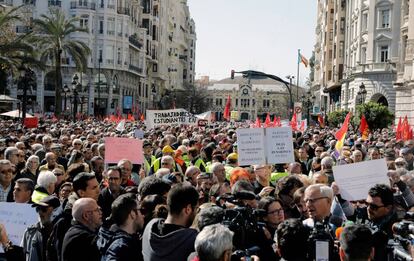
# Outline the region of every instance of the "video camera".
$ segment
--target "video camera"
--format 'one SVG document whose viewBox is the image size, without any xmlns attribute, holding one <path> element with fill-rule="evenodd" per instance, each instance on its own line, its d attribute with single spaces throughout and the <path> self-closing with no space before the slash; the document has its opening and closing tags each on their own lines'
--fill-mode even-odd
<svg viewBox="0 0 414 261">
<path fill-rule="evenodd" d="M 402 260 L 407 261 L 412 261 L 413 259 L 409 251 L 409 247 L 412 243 L 414 239 L 414 212 L 407 212 L 403 220 L 401 222 L 393 224 L 392 229 L 394 234 L 394 238 L 388 241 L 387 248 L 388 261 L 398 261 Z"/>
<path fill-rule="evenodd" d="M 334 238 L 330 232 L 330 228 L 329 224 L 325 224 L 320 222 L 315 222 L 313 229 L 310 232 L 308 243 L 308 260 L 313 260 L 324 261 L 335 260 L 334 256 L 335 257 L 339 256 L 334 246 Z"/>
</svg>

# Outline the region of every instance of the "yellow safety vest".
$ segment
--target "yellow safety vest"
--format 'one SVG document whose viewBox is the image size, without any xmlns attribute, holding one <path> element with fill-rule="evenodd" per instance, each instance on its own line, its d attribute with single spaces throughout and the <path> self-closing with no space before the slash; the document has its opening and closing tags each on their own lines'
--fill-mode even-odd
<svg viewBox="0 0 414 261">
<path fill-rule="evenodd" d="M 34 203 L 38 203 L 44 198 L 48 196 L 49 196 L 49 194 L 35 190 L 34 191 L 31 198 Z"/>
<path fill-rule="evenodd" d="M 144 156 L 144 165 L 146 176 L 148 176 L 150 172 L 151 167 L 156 160 L 156 157 L 153 155 L 151 155 L 151 160 L 150 164 Z"/>
</svg>

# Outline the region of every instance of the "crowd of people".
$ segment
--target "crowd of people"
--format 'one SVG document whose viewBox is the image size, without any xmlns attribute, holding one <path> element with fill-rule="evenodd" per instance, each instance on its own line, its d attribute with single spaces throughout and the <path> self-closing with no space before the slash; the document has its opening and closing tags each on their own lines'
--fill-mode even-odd
<svg viewBox="0 0 414 261">
<path fill-rule="evenodd" d="M 234 260 L 247 260 L 246 256 L 255 260 L 314 260 L 315 251 L 309 247 L 312 234 L 320 225 L 326 228 L 335 243 L 327 260 L 388 260 L 387 243 L 393 236 L 392 225 L 403 219 L 414 205 L 414 140 L 403 141 L 397 140 L 392 129 L 373 130 L 365 141 L 351 126 L 339 156 L 335 152 L 335 129 L 329 128 L 310 127 L 304 132 L 294 131 L 292 138 L 295 161 L 283 164 L 242 166 L 238 163 L 236 128 L 247 127 L 242 124 L 216 123 L 204 127 L 188 126 L 166 126 L 148 130 L 143 123 L 127 123 L 124 132 L 117 131 L 114 123 L 87 120 L 75 123 L 61 121 L 44 123 L 35 129 L 24 129 L 14 121 L 1 121 L 0 129 L 0 202 L 13 202 L 33 205 L 38 216 L 38 222 L 25 230 L 21 244 L 11 243 L 6 228 L 0 219 L 0 242 L 4 250 L 0 255 L 0 260 L 56 261 L 103 260 L 193 260 L 197 261 Z M 341 196 L 341 188 L 335 181 L 332 167 L 383 158 L 387 161 L 389 184 L 372 184 L 364 200 L 349 201 Z M 143 146 L 144 164 L 133 164 L 127 157 L 116 164 L 105 164 L 105 137 L 133 138 L 136 128 L 144 130 Z M 342 233 L 334 235 L 341 228 Z"/>
</svg>

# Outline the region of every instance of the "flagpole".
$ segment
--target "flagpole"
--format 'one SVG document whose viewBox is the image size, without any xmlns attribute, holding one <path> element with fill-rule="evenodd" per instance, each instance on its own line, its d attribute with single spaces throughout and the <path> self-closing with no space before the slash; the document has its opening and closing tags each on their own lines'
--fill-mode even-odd
<svg viewBox="0 0 414 261">
<path fill-rule="evenodd" d="M 298 103 L 299 99 L 299 95 L 298 91 L 299 87 L 299 80 L 300 60 L 298 59 L 301 59 L 300 53 L 300 49 L 298 49 L 298 53 L 297 68 L 297 75 L 296 80 L 297 78 L 296 89 L 296 93 L 297 97 L 296 98 Z"/>
</svg>

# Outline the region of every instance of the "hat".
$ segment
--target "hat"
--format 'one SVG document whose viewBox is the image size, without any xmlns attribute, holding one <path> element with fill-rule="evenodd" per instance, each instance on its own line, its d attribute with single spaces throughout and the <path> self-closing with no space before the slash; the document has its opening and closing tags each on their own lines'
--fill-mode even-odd
<svg viewBox="0 0 414 261">
<path fill-rule="evenodd" d="M 408 148 L 403 148 L 400 150 L 400 154 L 406 154 L 411 153 L 411 150 Z"/>
<path fill-rule="evenodd" d="M 42 206 L 45 207 L 53 207 L 54 209 L 60 206 L 60 202 L 58 198 L 56 196 L 50 195 L 52 196 L 47 196 L 43 198 L 38 202 L 33 204 L 32 207 Z"/>
<path fill-rule="evenodd" d="M 143 143 L 143 147 L 150 146 L 152 146 L 152 143 L 150 141 L 146 140 L 144 140 Z"/>
<path fill-rule="evenodd" d="M 227 160 L 238 160 L 238 154 L 236 153 L 231 153 L 227 156 Z"/>
<path fill-rule="evenodd" d="M 167 145 L 163 147 L 162 152 L 163 153 L 174 153 L 174 151 L 172 147 L 168 145 Z"/>
<path fill-rule="evenodd" d="M 387 160 L 394 160 L 395 158 L 395 151 L 391 148 L 387 148 L 386 150 L 385 148 L 384 155 L 386 159 L 387 157 Z"/>
</svg>

